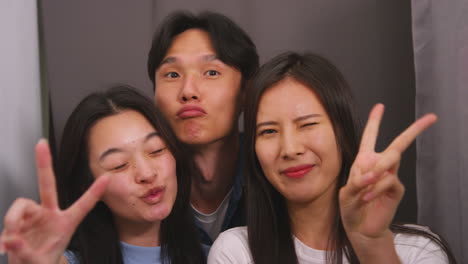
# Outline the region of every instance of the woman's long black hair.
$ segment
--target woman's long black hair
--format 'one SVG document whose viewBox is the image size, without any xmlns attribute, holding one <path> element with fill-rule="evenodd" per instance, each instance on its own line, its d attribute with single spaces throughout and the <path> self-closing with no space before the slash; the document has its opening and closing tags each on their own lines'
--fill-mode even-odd
<svg viewBox="0 0 468 264">
<path fill-rule="evenodd" d="M 261 97 L 265 91 L 286 78 L 291 78 L 307 86 L 316 94 L 323 105 L 333 125 L 337 143 L 340 149 L 342 164 L 337 180 L 334 209 L 336 215 L 332 223 L 332 233 L 328 239 L 327 254 L 327 263 L 343 263 L 344 257 L 352 264 L 358 264 L 359 261 L 345 232 L 340 215 L 338 195 L 339 189 L 345 185 L 353 162 L 358 152 L 360 137 L 361 123 L 357 117 L 355 105 L 350 88 L 343 76 L 335 66 L 325 59 L 315 54 L 300 54 L 288 52 L 277 56 L 262 66 L 255 75 L 246 92 L 245 133 L 247 150 L 247 171 L 248 231 L 249 246 L 255 264 L 292 263 L 298 263 L 291 228 L 291 224 L 285 199 L 271 184 L 265 177 L 255 152 L 257 111 Z M 450 263 L 455 263 L 455 259 L 444 241 L 428 232 L 407 226 L 394 224 L 389 228 L 395 233 L 402 233 L 422 235 L 436 242 L 447 254 Z"/>
<path fill-rule="evenodd" d="M 182 144 L 177 140 L 168 123 L 154 105 L 152 101 L 139 93 L 135 89 L 124 86 L 118 86 L 110 89 L 105 92 L 96 92 L 83 99 L 71 114 L 65 126 L 56 165 L 57 178 L 60 206 L 65 209 L 75 202 L 90 186 L 95 181 L 89 167 L 88 156 L 88 143 L 89 131 L 94 124 L 103 118 L 114 115 L 126 110 L 134 110 L 143 115 L 160 134 L 176 161 L 177 187 L 177 196 L 171 212 L 168 217 L 162 220 L 160 229 L 161 255 L 163 263 L 180 264 L 191 263 L 196 264 L 205 263 L 205 258 L 189 205 L 189 201 L 191 181 L 191 173 L 197 171 L 195 165 Z M 119 238 L 110 209 L 102 202 L 98 202 L 77 229 L 72 238 L 69 249 L 76 252 L 83 264 L 122 263 L 122 257 Z"/>
</svg>

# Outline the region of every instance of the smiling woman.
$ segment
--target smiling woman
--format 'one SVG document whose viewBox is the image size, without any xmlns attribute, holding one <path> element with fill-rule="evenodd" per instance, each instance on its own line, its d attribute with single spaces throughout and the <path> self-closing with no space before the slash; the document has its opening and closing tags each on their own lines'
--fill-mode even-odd
<svg viewBox="0 0 468 264">
<path fill-rule="evenodd" d="M 455 263 L 453 256 L 444 242 L 427 228 L 421 226 L 392 224 L 393 217 L 404 192 L 404 188 L 398 178 L 398 171 L 401 155 L 416 137 L 436 121 L 437 117 L 433 114 L 426 115 L 415 122 L 398 136 L 385 151 L 378 153 L 374 151 L 384 107 L 378 103 L 371 111 L 359 145 L 359 122 L 356 117 L 350 88 L 337 68 L 321 56 L 310 54 L 284 53 L 274 58 L 259 69 L 247 90 L 246 99 L 245 125 L 248 169 L 247 185 L 248 217 L 247 227 L 238 227 L 222 233 L 211 249 L 207 263 L 251 263 L 262 264 L 283 263 L 316 264 L 327 263 Z"/>
<path fill-rule="evenodd" d="M 7 252 L 11 263 L 33 263 L 38 259 L 43 263 L 203 263 L 205 259 L 189 207 L 190 183 L 194 165 L 162 116 L 149 99 L 127 87 L 116 87 L 103 93 L 94 93 L 82 100 L 68 120 L 63 134 L 59 157 L 56 163 L 57 170 L 58 200 L 48 147 L 44 141 L 37 144 L 37 155 L 41 201 L 40 205 L 31 200 L 19 199 L 13 204 L 5 217 L 5 229 L 0 239 L 0 247 Z M 61 207 L 67 210 L 60 210 L 57 199 Z"/>
<path fill-rule="evenodd" d="M 320 200 L 321 196 L 332 196 L 336 185 L 336 178 L 340 171 L 340 153 L 331 121 L 315 93 L 310 91 L 306 86 L 292 78 L 286 78 L 267 90 L 263 95 L 258 109 L 256 142 L 255 149 L 265 175 L 275 188 L 289 201 L 294 201 L 298 203 L 306 203 L 312 200 Z M 300 160 L 294 157 L 303 156 Z M 330 178 L 329 175 L 336 175 Z"/>
</svg>

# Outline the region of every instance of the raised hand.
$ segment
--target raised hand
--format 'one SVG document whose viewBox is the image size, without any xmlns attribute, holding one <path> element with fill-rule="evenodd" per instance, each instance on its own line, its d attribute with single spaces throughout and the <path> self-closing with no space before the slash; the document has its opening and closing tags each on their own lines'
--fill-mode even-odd
<svg viewBox="0 0 468 264">
<path fill-rule="evenodd" d="M 384 109 L 383 104 L 378 104 L 372 109 L 363 134 L 358 154 L 352 166 L 347 184 L 341 188 L 339 195 L 341 217 L 346 231 L 352 243 L 354 238 L 370 241 L 391 235 L 389 227 L 404 193 L 404 188 L 397 175 L 402 154 L 420 133 L 433 124 L 438 118 L 433 114 L 428 114 L 419 119 L 404 131 L 381 153 L 375 152 L 375 145 Z"/>
<path fill-rule="evenodd" d="M 66 210 L 61 210 L 58 205 L 56 186 L 49 147 L 45 140 L 40 140 L 36 146 L 36 161 L 39 189 L 41 204 L 36 203 L 35 201 L 23 198 L 17 199 L 8 210 L 4 218 L 4 229 L 0 238 L 0 250 L 8 253 L 9 264 L 24 263 L 59 263 L 59 260 L 70 240 L 73 233 L 80 222 L 93 207 L 103 194 L 109 182 L 109 176 L 105 175 L 98 177 L 91 187 L 84 193 L 82 197 Z"/>
</svg>

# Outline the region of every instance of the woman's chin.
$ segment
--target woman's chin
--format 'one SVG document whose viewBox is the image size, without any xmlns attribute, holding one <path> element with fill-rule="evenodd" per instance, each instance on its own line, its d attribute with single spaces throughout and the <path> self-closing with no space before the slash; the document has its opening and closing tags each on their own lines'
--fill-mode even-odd
<svg viewBox="0 0 468 264">
<path fill-rule="evenodd" d="M 145 218 L 150 222 L 157 221 L 161 221 L 168 217 L 171 212 L 172 207 L 164 205 L 161 205 L 154 208 L 151 208 L 147 213 Z"/>
</svg>

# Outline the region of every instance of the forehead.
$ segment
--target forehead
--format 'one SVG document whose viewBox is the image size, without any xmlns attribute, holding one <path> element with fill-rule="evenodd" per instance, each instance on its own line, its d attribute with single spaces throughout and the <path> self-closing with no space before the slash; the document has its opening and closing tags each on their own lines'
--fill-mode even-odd
<svg viewBox="0 0 468 264">
<path fill-rule="evenodd" d="M 305 115 L 314 114 L 326 115 L 326 112 L 321 102 L 313 89 L 291 78 L 286 78 L 266 90 L 260 98 L 257 117 L 258 121 L 271 118 L 294 118 Z"/>
<path fill-rule="evenodd" d="M 103 118 L 96 122 L 91 128 L 89 132 L 89 138 L 88 143 L 90 151 L 94 150 L 96 151 L 100 151 L 106 148 L 114 147 L 144 140 L 147 135 L 157 131 L 146 118 L 140 113 L 133 110 L 126 110 L 117 114 Z"/>
<path fill-rule="evenodd" d="M 198 57 L 210 55 L 215 55 L 216 53 L 213 47 L 210 36 L 206 31 L 199 29 L 188 29 L 175 37 L 172 42 L 166 54 L 165 59 L 170 57 L 178 59 L 183 59 L 187 56 L 194 56 Z"/>
</svg>

